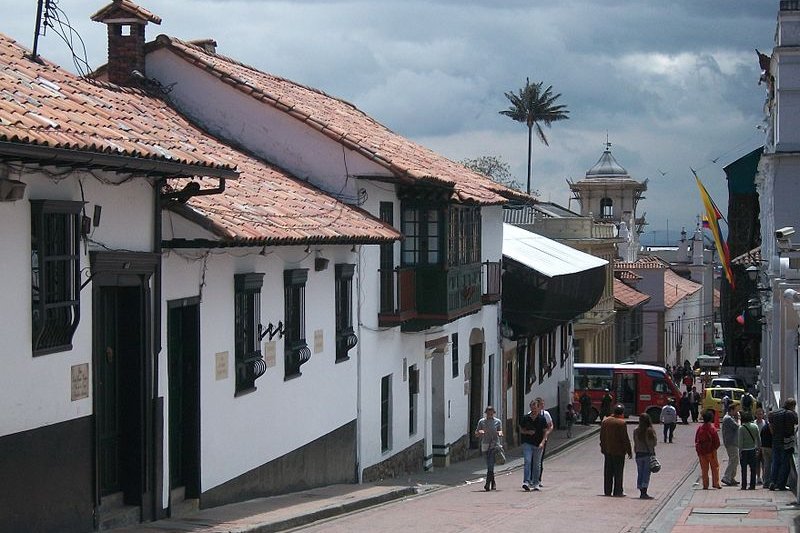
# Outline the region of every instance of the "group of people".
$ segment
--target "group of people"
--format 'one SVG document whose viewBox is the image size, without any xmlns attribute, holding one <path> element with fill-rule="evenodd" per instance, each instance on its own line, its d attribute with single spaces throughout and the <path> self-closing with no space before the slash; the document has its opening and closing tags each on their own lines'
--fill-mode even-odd
<svg viewBox="0 0 800 533">
<path fill-rule="evenodd" d="M 522 489 L 526 491 L 538 491 L 542 486 L 543 463 L 548 438 L 554 427 L 551 415 L 545 408 L 544 398 L 538 397 L 530 402 L 530 410 L 522 419 L 519 424 L 524 462 Z M 487 469 L 486 480 L 484 487 L 485 491 L 496 490 L 494 470 L 498 450 L 501 449 L 501 441 L 503 434 L 500 420 L 494 417 L 495 412 L 493 406 L 487 406 L 484 417 L 478 422 L 475 433 L 480 440 L 481 453 L 485 456 Z"/>
<path fill-rule="evenodd" d="M 702 423 L 695 432 L 695 449 L 699 459 L 703 489 L 740 485 L 735 476 L 741 466 L 741 490 L 754 490 L 759 483 L 770 490 L 786 490 L 790 468 L 790 459 L 795 447 L 795 433 L 798 423 L 795 400 L 791 398 L 784 401 L 782 408 L 765 416 L 764 410 L 754 401 L 740 410 L 739 404 L 726 404 L 720 432 L 716 427 L 714 410 L 708 410 L 702 413 Z M 626 457 L 635 459 L 637 467 L 637 487 L 641 499 L 653 499 L 648 492 L 651 471 L 657 471 L 658 462 L 653 460 L 658 439 L 649 415 L 641 414 L 631 442 L 624 417 L 624 405 L 618 404 L 600 423 L 600 445 L 604 460 L 604 495 L 616 497 L 626 496 L 623 490 L 623 476 Z M 530 402 L 530 410 L 519 423 L 524 463 L 522 488 L 526 491 L 538 491 L 542 486 L 542 472 L 547 440 L 554 427 L 552 419 L 541 397 Z M 494 471 L 496 452 L 500 446 L 503 434 L 500 420 L 494 417 L 494 409 L 489 405 L 475 432 L 486 460 L 487 472 L 484 490 L 496 490 Z M 664 443 L 672 443 L 678 416 L 673 400 L 661 410 Z M 727 456 L 727 466 L 721 478 L 717 450 L 723 446 Z M 573 421 L 576 414 L 570 409 Z"/>
<path fill-rule="evenodd" d="M 771 490 L 786 490 L 790 468 L 790 458 L 795 446 L 795 433 L 798 422 L 795 399 L 789 398 L 783 404 L 782 408 L 766 416 L 762 408 L 740 410 L 739 405 L 731 403 L 727 405 L 726 413 L 721 422 L 722 443 L 729 462 L 720 479 L 716 450 L 720 447 L 720 440 L 713 422 L 713 412 L 705 412 L 703 425 L 698 429 L 695 440 L 702 473 L 703 489 L 709 489 L 709 468 L 711 472 L 711 487 L 721 488 L 720 483 L 729 486 L 740 485 L 735 478 L 739 467 L 741 467 L 741 490 L 753 490 L 759 484 Z"/>
</svg>

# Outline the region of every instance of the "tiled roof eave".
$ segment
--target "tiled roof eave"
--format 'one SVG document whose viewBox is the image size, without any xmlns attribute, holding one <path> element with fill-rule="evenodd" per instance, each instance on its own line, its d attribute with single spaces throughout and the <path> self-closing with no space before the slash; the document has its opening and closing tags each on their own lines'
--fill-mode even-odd
<svg viewBox="0 0 800 533">
<path fill-rule="evenodd" d="M 54 147 L 33 143 L 12 142 L 0 140 L 0 156 L 9 157 L 44 164 L 82 166 L 88 168 L 108 168 L 123 171 L 133 171 L 157 174 L 169 175 L 173 177 L 194 176 L 202 176 L 235 179 L 239 176 L 234 166 L 209 166 L 152 157 L 139 157 L 71 148 Z"/>
<path fill-rule="evenodd" d="M 175 43 L 171 37 L 164 35 L 159 35 L 154 43 L 148 47 L 148 51 L 158 48 L 165 47 L 187 61 L 236 89 L 300 121 L 338 143 L 358 153 L 369 160 L 387 169 L 401 179 L 421 180 L 426 179 L 454 187 L 456 182 L 434 175 L 415 175 L 414 171 L 400 166 L 375 151 L 368 148 L 348 137 L 348 134 L 322 121 L 283 102 L 279 98 L 228 73 L 220 70 L 213 64 L 194 55 Z M 530 196 L 520 193 L 487 189 L 485 197 L 471 193 L 461 192 L 460 194 L 481 205 L 503 205 L 511 199 L 531 200 Z"/>
</svg>

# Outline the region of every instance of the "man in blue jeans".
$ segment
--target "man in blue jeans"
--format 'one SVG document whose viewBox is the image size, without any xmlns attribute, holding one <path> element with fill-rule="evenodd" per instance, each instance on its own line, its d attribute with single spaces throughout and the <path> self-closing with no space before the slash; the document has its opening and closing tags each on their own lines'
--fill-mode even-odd
<svg viewBox="0 0 800 533">
<path fill-rule="evenodd" d="M 784 403 L 783 408 L 770 414 L 769 421 L 773 437 L 771 479 L 770 490 L 787 490 L 787 485 L 790 467 L 790 457 L 794 449 L 794 437 L 799 418 L 795 411 L 796 401 L 792 398 L 788 398 Z"/>
<path fill-rule="evenodd" d="M 539 490 L 539 475 L 544 441 L 544 437 L 547 426 L 547 422 L 540 409 L 538 402 L 534 400 L 529 403 L 531 411 L 525 415 L 519 423 L 524 463 L 523 477 L 524 476 L 522 488 L 526 491 L 532 490 Z"/>
</svg>

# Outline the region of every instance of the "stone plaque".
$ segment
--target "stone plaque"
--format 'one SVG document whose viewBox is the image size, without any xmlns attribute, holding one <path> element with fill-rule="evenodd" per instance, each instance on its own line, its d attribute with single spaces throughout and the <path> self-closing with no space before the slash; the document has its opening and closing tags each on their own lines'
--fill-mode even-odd
<svg viewBox="0 0 800 533">
<path fill-rule="evenodd" d="M 275 367 L 277 363 L 276 350 L 276 341 L 268 341 L 264 343 L 264 350 L 263 354 L 265 363 L 267 368 Z"/>
<path fill-rule="evenodd" d="M 464 384 L 464 394 L 465 396 L 469 396 L 470 394 L 470 381 L 465 381 Z"/>
<path fill-rule="evenodd" d="M 89 397 L 89 363 L 85 363 L 71 366 L 71 402 Z"/>
<path fill-rule="evenodd" d="M 323 329 L 318 329 L 314 331 L 314 353 L 321 353 L 324 347 L 323 342 Z"/>
<path fill-rule="evenodd" d="M 228 362 L 229 354 L 226 350 L 225 352 L 220 352 L 215 354 L 215 376 L 216 380 L 223 380 L 228 378 Z"/>
</svg>

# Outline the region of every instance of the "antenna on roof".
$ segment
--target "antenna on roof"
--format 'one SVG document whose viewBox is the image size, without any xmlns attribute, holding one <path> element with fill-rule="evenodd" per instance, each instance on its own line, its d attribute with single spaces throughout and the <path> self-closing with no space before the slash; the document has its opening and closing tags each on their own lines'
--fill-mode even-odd
<svg viewBox="0 0 800 533">
<path fill-rule="evenodd" d="M 49 5 L 51 0 L 38 0 L 34 38 L 31 59 L 35 61 L 40 61 L 38 54 L 38 40 L 40 35 L 44 37 L 46 30 L 47 24 L 46 20 L 48 16 Z M 45 23 L 42 25 L 42 17 L 45 16 Z M 44 9 L 46 3 L 48 9 Z"/>
</svg>

